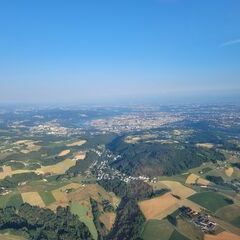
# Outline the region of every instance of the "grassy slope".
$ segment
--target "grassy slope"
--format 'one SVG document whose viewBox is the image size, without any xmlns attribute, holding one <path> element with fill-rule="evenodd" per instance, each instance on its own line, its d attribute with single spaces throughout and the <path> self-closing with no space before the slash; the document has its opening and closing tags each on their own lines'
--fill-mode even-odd
<svg viewBox="0 0 240 240">
<path fill-rule="evenodd" d="M 84 206 L 77 202 L 72 202 L 71 205 L 71 212 L 79 216 L 80 221 L 84 222 L 89 229 L 89 230 L 94 238 L 96 240 L 98 235 L 97 232 L 96 228 L 93 222 L 92 218 L 89 217 L 88 218 L 87 213 L 89 210 L 88 208 Z"/>
</svg>

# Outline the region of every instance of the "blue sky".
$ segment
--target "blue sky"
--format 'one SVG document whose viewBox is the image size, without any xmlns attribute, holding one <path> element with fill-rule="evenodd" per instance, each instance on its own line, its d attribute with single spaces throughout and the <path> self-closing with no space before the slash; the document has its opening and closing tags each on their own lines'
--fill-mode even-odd
<svg viewBox="0 0 240 240">
<path fill-rule="evenodd" d="M 0 5 L 0 102 L 85 102 L 90 101 L 143 98 L 163 96 L 171 98 L 176 96 L 233 94 L 240 95 L 240 1 L 236 0 L 97 0 L 35 0 L 1 0 Z"/>
</svg>

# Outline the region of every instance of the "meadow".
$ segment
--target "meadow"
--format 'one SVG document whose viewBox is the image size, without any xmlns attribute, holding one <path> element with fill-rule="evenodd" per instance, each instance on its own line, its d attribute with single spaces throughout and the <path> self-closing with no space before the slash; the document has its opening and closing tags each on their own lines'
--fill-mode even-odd
<svg viewBox="0 0 240 240">
<path fill-rule="evenodd" d="M 211 212 L 215 212 L 219 209 L 228 205 L 231 205 L 231 199 L 230 199 L 226 197 L 221 194 L 214 192 L 208 191 L 210 192 L 205 192 L 197 193 L 189 197 L 188 199 L 198 204 L 211 211 Z"/>
</svg>

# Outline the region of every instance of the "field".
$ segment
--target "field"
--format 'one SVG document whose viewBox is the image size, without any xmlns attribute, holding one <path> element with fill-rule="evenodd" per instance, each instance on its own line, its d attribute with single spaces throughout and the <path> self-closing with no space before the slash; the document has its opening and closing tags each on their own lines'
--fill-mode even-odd
<svg viewBox="0 0 240 240">
<path fill-rule="evenodd" d="M 15 174 L 25 173 L 30 172 L 34 172 L 38 174 L 45 174 L 49 173 L 54 174 L 64 174 L 70 167 L 75 166 L 77 160 L 84 160 L 86 156 L 86 153 L 84 152 L 77 152 L 73 160 L 68 158 L 62 161 L 52 165 L 42 166 L 41 167 L 36 169 L 37 170 L 22 169 L 14 170 L 9 166 L 4 166 L 2 167 L 3 171 L 1 172 L 0 173 L 0 179 L 4 179 L 5 177 L 14 175 Z"/>
<path fill-rule="evenodd" d="M 202 231 L 193 224 L 179 217 L 178 216 L 177 223 L 177 231 L 181 234 L 185 236 L 190 239 L 203 239 L 203 235 Z"/>
<path fill-rule="evenodd" d="M 189 197 L 188 199 L 198 204 L 211 211 L 211 212 L 215 212 L 219 209 L 225 206 L 230 205 L 224 196 L 220 194 L 213 192 L 204 192 L 200 193 L 197 193 Z"/>
<path fill-rule="evenodd" d="M 155 134 L 145 134 L 143 135 L 128 136 L 123 140 L 127 143 L 130 144 L 134 144 L 139 142 L 140 141 L 148 140 L 150 139 L 154 139 L 158 136 Z"/>
<path fill-rule="evenodd" d="M 9 193 L 8 195 L 0 196 L 0 208 L 2 208 L 8 206 L 16 206 L 16 207 L 20 206 L 23 202 L 21 195 L 22 194 L 16 193 Z"/>
<path fill-rule="evenodd" d="M 177 231 L 175 229 L 174 231 L 169 239 L 170 240 L 188 240 L 190 239 L 186 237 Z"/>
<path fill-rule="evenodd" d="M 214 147 L 214 144 L 210 143 L 197 143 L 196 146 L 199 147 L 210 149 Z"/>
<path fill-rule="evenodd" d="M 240 227 L 240 206 L 236 205 L 229 205 L 231 206 L 226 206 L 220 209 L 216 212 L 216 216 L 217 216 L 223 220 L 229 222 L 235 226 L 238 227 Z"/>
<path fill-rule="evenodd" d="M 161 219 L 172 213 L 174 211 L 181 206 L 187 206 L 195 210 L 195 211 L 199 211 L 201 210 L 201 206 L 200 206 L 196 203 L 189 200 L 188 197 L 192 196 L 192 195 L 196 194 L 196 191 L 188 187 L 187 187 L 180 183 L 176 181 L 167 181 L 163 180 L 165 181 L 160 181 L 156 183 L 151 184 L 155 190 L 163 188 L 167 188 L 171 190 L 172 191 L 162 196 L 148 200 L 140 202 L 139 205 L 144 214 L 147 219 Z M 177 198 L 173 196 L 177 196 L 179 198 Z"/>
<path fill-rule="evenodd" d="M 139 204 L 140 208 L 144 215 L 147 220 L 152 219 L 161 219 L 165 217 L 169 214 L 176 210 L 178 208 L 177 199 L 174 197 L 173 197 L 171 193 L 167 193 L 162 196 L 158 197 L 152 199 L 139 202 Z"/>
<path fill-rule="evenodd" d="M 39 192 L 39 194 L 41 197 L 45 205 L 47 206 L 55 202 L 56 201 L 54 197 L 50 191 L 43 191 Z"/>
<path fill-rule="evenodd" d="M 53 190 L 52 193 L 53 197 L 55 198 L 57 203 L 59 204 L 64 203 L 68 203 L 67 193 L 64 191 L 60 189 L 55 189 L 57 190 Z"/>
<path fill-rule="evenodd" d="M 23 201 L 23 202 L 30 203 L 28 204 L 41 207 L 45 207 L 45 205 L 41 197 L 38 192 L 25 192 L 27 193 L 23 193 L 21 194 Z"/>
<path fill-rule="evenodd" d="M 178 182 L 174 181 L 160 181 L 160 183 L 161 183 L 171 190 L 173 194 L 178 196 L 182 198 L 183 199 L 188 197 L 196 193 L 193 189 L 187 187 Z"/>
<path fill-rule="evenodd" d="M 67 147 L 72 147 L 81 146 L 87 142 L 86 140 L 81 140 L 77 141 L 67 144 Z"/>
<path fill-rule="evenodd" d="M 13 142 L 14 147 L 17 147 L 20 151 L 20 152 L 25 154 L 35 151 L 39 151 L 41 148 L 42 147 L 36 144 L 39 143 L 31 140 L 20 140 L 18 141 L 14 143 Z"/>
<path fill-rule="evenodd" d="M 231 167 L 230 167 L 226 169 L 225 170 L 225 174 L 229 177 L 231 177 L 234 171 L 235 170 Z"/>
<path fill-rule="evenodd" d="M 75 166 L 76 162 L 75 160 L 70 159 L 66 159 L 63 161 L 53 165 L 43 166 L 40 168 L 36 170 L 36 172 L 45 174 L 47 173 L 60 174 L 64 174 L 70 167 Z M 86 155 L 85 152 L 80 152 L 82 153 L 78 153 L 78 159 L 84 160 L 82 159 L 84 159 Z"/>
<path fill-rule="evenodd" d="M 207 180 L 202 178 L 197 175 L 192 173 L 192 174 L 189 175 L 186 180 L 186 184 L 193 184 L 206 185 L 206 186 L 210 184 L 211 183 Z"/>
<path fill-rule="evenodd" d="M 65 150 L 61 151 L 58 155 L 58 157 L 62 157 L 65 156 L 70 153 L 70 150 Z"/>
<path fill-rule="evenodd" d="M 226 231 L 223 232 L 217 235 L 212 235 L 206 234 L 204 238 L 204 240 L 240 240 L 240 236 L 236 235 Z"/>
<path fill-rule="evenodd" d="M 71 208 L 71 212 L 79 216 L 80 221 L 84 222 L 89 229 L 95 240 L 97 240 L 97 231 L 95 226 L 93 222 L 92 215 L 92 214 L 93 213 L 89 212 L 89 208 L 85 206 L 84 205 L 77 202 L 72 202 L 70 206 Z"/>
<path fill-rule="evenodd" d="M 6 176 L 10 176 L 12 171 L 11 167 L 9 166 L 2 166 L 2 170 L 4 171 L 0 172 L 0 179 L 4 179 Z"/>
<path fill-rule="evenodd" d="M 13 195 L 8 199 L 7 206 L 12 206 L 19 207 L 23 202 L 23 200 L 20 194 L 15 194 Z"/>
<path fill-rule="evenodd" d="M 174 228 L 168 221 L 168 220 L 150 220 L 145 224 L 144 229 L 142 235 L 143 240 L 168 240 L 172 234 L 174 230 Z"/>
<path fill-rule="evenodd" d="M 3 240 L 26 240 L 26 238 L 19 236 L 11 234 L 6 234 L 8 233 L 4 234 L 0 234 L 0 239 Z"/>
</svg>

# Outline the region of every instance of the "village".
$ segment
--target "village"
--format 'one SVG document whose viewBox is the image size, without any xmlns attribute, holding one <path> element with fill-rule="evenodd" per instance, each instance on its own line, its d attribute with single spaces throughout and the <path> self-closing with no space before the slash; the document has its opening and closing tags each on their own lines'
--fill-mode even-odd
<svg viewBox="0 0 240 240">
<path fill-rule="evenodd" d="M 180 212 L 180 216 L 181 216 L 185 217 L 188 221 L 192 222 L 195 226 L 199 227 L 203 232 L 208 233 L 212 233 L 214 232 L 217 225 L 217 223 L 212 220 L 210 220 L 210 216 L 208 214 L 204 213 L 201 213 L 193 210 L 189 207 L 183 206 L 180 209 L 179 207 Z"/>
</svg>

